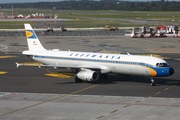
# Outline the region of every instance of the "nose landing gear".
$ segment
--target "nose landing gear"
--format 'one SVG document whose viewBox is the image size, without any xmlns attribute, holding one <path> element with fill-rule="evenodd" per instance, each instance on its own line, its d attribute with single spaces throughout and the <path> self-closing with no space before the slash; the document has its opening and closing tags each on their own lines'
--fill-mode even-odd
<svg viewBox="0 0 180 120">
<path fill-rule="evenodd" d="M 149 78 L 151 79 L 151 86 L 156 86 L 155 82 L 154 77 Z"/>
</svg>

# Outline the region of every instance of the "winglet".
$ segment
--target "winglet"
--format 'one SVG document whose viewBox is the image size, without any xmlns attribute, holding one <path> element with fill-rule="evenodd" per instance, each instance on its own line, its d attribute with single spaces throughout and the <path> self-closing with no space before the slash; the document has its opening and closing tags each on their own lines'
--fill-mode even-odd
<svg viewBox="0 0 180 120">
<path fill-rule="evenodd" d="M 131 55 L 128 51 L 127 54 L 127 55 Z"/>
</svg>

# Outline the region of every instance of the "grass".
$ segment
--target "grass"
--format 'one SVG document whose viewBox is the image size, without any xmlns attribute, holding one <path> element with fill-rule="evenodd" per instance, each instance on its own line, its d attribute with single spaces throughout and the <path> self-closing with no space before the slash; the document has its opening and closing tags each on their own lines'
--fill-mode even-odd
<svg viewBox="0 0 180 120">
<path fill-rule="evenodd" d="M 132 27 L 132 26 L 136 27 L 141 25 L 142 27 L 142 24 L 139 24 L 135 23 L 137 24 L 133 23 L 135 24 L 131 23 L 131 25 L 129 22 L 121 20 L 91 20 L 83 19 L 79 19 L 79 20 L 67 22 L 64 22 L 64 25 L 68 26 L 66 27 L 76 27 L 85 28 L 96 27 L 94 28 L 99 27 L 105 27 L 105 25 L 108 25 L 112 27 L 120 27 L 118 26 L 125 27 Z M 72 24 L 76 24 L 73 26 L 72 25 Z"/>
<path fill-rule="evenodd" d="M 46 15 L 58 15 L 58 18 L 72 19 L 74 21 L 62 22 L 63 26 L 70 27 L 78 27 L 82 28 L 89 27 L 103 27 L 106 25 L 108 25 L 112 27 L 117 27 L 115 26 L 122 27 L 133 27 L 150 26 L 154 26 L 166 24 L 168 25 L 171 24 L 178 24 L 180 19 L 180 15 L 179 12 L 161 12 L 135 11 L 116 11 L 112 10 L 106 11 L 107 10 L 99 11 L 92 11 L 72 10 L 58 10 L 38 9 L 32 9 L 28 8 L 26 9 L 14 8 L 13 13 L 15 15 L 21 14 L 26 15 L 38 13 L 43 13 Z M 22 29 L 25 21 L 14 21 L 8 22 L 2 21 L 4 22 L 0 22 L 0 28 L 3 29 Z M 140 20 L 138 21 L 145 20 L 151 20 L 155 22 L 153 23 L 149 23 L 133 22 L 128 20 Z M 12 13 L 12 9 L 1 9 L 1 12 L 3 12 L 9 15 L 13 14 Z M 30 23 L 35 25 L 39 24 L 39 22 L 30 22 Z"/>
<path fill-rule="evenodd" d="M 7 21 L 9 22 L 4 21 L 0 21 L 0 29 L 23 29 L 24 27 L 24 23 L 28 23 L 26 22 L 22 21 Z M 37 24 L 37 22 L 28 22 L 29 23 L 33 25 L 33 24 Z"/>
</svg>

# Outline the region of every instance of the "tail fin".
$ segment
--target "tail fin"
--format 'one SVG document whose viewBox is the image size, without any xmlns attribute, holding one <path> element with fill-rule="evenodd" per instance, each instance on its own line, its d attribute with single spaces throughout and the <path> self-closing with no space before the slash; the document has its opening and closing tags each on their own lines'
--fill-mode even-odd
<svg viewBox="0 0 180 120">
<path fill-rule="evenodd" d="M 32 28 L 30 24 L 24 24 L 25 30 L 25 32 L 27 40 L 29 51 L 33 51 L 46 50 L 42 45 L 39 40 L 37 36 L 36 35 L 36 34 Z"/>
</svg>

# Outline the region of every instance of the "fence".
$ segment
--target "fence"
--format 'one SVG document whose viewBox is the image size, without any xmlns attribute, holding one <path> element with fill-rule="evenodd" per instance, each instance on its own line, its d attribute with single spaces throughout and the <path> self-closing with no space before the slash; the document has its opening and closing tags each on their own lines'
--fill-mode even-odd
<svg viewBox="0 0 180 120">
<path fill-rule="evenodd" d="M 65 32 L 57 31 L 53 31 L 55 32 L 49 31 L 51 32 L 43 31 L 36 31 L 37 36 L 100 36 L 109 35 L 107 36 L 112 35 L 123 35 L 127 32 L 124 30 L 113 31 L 103 30 L 91 30 L 87 31 L 63 31 Z M 25 32 L 23 31 L 0 31 L 0 37 L 25 37 Z"/>
</svg>

